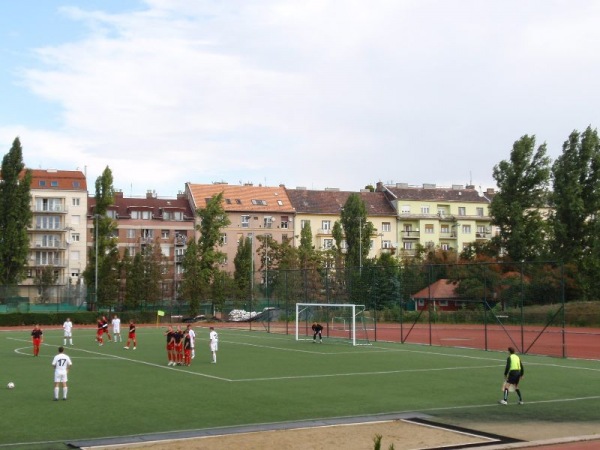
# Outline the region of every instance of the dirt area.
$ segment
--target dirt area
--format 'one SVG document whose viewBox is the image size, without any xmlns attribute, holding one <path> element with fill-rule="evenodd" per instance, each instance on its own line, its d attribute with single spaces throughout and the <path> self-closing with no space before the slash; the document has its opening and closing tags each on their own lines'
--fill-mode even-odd
<svg viewBox="0 0 600 450">
<path fill-rule="evenodd" d="M 188 439 L 121 446 L 109 446 L 113 450 L 139 449 L 154 450 L 169 450 L 200 449 L 223 450 L 237 449 L 252 450 L 321 450 L 342 448 L 346 450 L 366 450 L 374 448 L 374 439 L 376 435 L 382 435 L 381 450 L 387 450 L 393 444 L 395 450 L 431 449 L 445 446 L 475 444 L 490 445 L 492 441 L 486 438 L 399 420 L 364 424 L 342 425 L 285 430 L 258 432 Z M 567 423 L 553 424 L 540 423 L 512 424 L 508 430 L 505 424 L 497 426 L 486 424 L 467 424 L 468 428 L 531 442 L 594 434 L 598 432 L 598 424 L 571 424 Z M 513 448 L 517 446 L 523 448 L 522 444 L 493 445 L 493 448 Z"/>
</svg>

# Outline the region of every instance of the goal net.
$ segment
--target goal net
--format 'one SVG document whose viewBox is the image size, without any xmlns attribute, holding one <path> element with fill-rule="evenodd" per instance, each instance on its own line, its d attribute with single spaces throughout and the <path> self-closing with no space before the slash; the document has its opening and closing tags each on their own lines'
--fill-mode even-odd
<svg viewBox="0 0 600 450">
<path fill-rule="evenodd" d="M 368 334 L 369 329 L 372 329 L 373 322 L 365 316 L 365 306 L 353 304 L 332 304 L 310 303 L 296 303 L 295 326 L 295 330 L 296 340 L 313 340 L 314 334 L 312 327 L 313 322 L 319 323 L 323 327 L 322 336 L 328 338 L 333 338 L 350 342 L 353 346 L 362 345 L 370 345 Z"/>
</svg>

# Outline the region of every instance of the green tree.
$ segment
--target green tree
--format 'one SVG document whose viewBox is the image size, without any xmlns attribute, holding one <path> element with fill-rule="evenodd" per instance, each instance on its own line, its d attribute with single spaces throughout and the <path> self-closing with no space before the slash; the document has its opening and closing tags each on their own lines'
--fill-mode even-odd
<svg viewBox="0 0 600 450">
<path fill-rule="evenodd" d="M 596 232 L 600 227 L 598 215 L 600 208 L 600 141 L 596 130 L 588 127 L 583 134 L 573 131 L 563 146 L 563 152 L 555 161 L 552 168 L 553 182 L 553 191 L 551 197 L 553 208 L 550 220 L 553 232 L 552 247 L 554 257 L 566 263 L 574 263 L 579 269 L 579 283 L 585 298 L 596 298 L 600 293 L 597 289 L 591 289 L 600 272 L 600 262 L 597 257 L 600 246 L 600 235 Z"/>
<path fill-rule="evenodd" d="M 203 285 L 202 268 L 199 253 L 198 244 L 194 239 L 190 239 L 183 258 L 182 265 L 185 275 L 180 285 L 181 299 L 189 301 L 190 314 L 194 315 L 198 314 L 204 286 Z"/>
<path fill-rule="evenodd" d="M 532 260 L 544 253 L 546 238 L 546 224 L 541 212 L 547 205 L 550 176 L 550 159 L 546 155 L 546 144 L 541 145 L 535 150 L 535 136 L 525 136 L 514 143 L 509 160 L 504 160 L 494 167 L 493 172 L 499 191 L 494 197 L 490 205 L 490 214 L 494 224 L 499 227 L 498 246 L 505 251 L 508 258 L 513 261 Z"/>
<path fill-rule="evenodd" d="M 162 297 L 162 285 L 164 270 L 166 262 L 166 258 L 162 253 L 160 245 L 157 241 L 151 244 L 144 246 L 142 251 L 143 261 L 143 284 L 144 302 L 149 305 L 155 305 L 160 304 Z"/>
<path fill-rule="evenodd" d="M 38 288 L 39 297 L 40 303 L 48 303 L 51 298 L 51 291 L 53 286 L 55 286 L 58 279 L 58 274 L 54 266 L 50 265 L 49 266 L 45 266 L 41 269 L 36 271 L 35 283 Z"/>
<path fill-rule="evenodd" d="M 21 142 L 16 137 L 9 152 L 3 157 L 1 170 L 0 197 L 0 242 L 0 284 L 7 285 L 15 285 L 22 280 L 26 269 L 29 250 L 29 237 L 26 229 L 31 226 L 32 215 L 30 203 L 31 199 L 30 191 L 32 175 L 30 170 L 26 169 L 23 162 Z"/>
<path fill-rule="evenodd" d="M 343 228 L 347 246 L 346 263 L 346 268 L 360 268 L 368 256 L 370 248 L 371 237 L 375 230 L 373 224 L 367 220 L 367 214 L 365 205 L 359 194 L 353 192 L 348 198 L 341 212 L 341 223 Z"/>
<path fill-rule="evenodd" d="M 93 289 L 94 293 L 92 297 L 99 307 L 112 306 L 118 297 L 118 256 L 116 234 L 117 222 L 107 215 L 108 208 L 114 203 L 113 175 L 108 165 L 101 175 L 96 179 L 95 188 L 95 205 L 93 219 L 93 230 L 92 237 L 94 244 L 88 251 L 88 264 L 83 276 L 89 291 Z M 96 281 L 96 271 L 99 275 Z M 95 293 L 96 285 L 98 289 Z"/>
<path fill-rule="evenodd" d="M 252 256 L 252 241 L 250 237 L 248 237 L 239 240 L 238 247 L 234 260 L 234 279 L 237 290 L 236 298 L 241 300 L 250 296 L 251 283 L 250 280 L 253 275 L 251 272 L 252 270 L 252 264 L 251 260 Z"/>
</svg>

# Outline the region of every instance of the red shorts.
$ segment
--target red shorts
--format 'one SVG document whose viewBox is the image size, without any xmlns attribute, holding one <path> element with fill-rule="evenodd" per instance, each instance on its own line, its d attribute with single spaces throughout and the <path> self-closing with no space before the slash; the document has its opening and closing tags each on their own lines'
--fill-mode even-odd
<svg viewBox="0 0 600 450">
<path fill-rule="evenodd" d="M 33 343 L 33 346 L 40 346 L 41 342 L 41 338 L 34 338 L 32 339 Z"/>
<path fill-rule="evenodd" d="M 183 343 L 178 343 L 180 344 L 175 344 L 175 351 L 178 352 L 183 352 Z"/>
<path fill-rule="evenodd" d="M 131 339 L 135 339 L 135 332 L 131 333 L 131 331 L 128 335 L 128 338 Z"/>
<path fill-rule="evenodd" d="M 168 343 L 166 347 L 167 351 L 170 351 L 174 350 L 175 346 L 175 344 L 173 343 Z"/>
</svg>

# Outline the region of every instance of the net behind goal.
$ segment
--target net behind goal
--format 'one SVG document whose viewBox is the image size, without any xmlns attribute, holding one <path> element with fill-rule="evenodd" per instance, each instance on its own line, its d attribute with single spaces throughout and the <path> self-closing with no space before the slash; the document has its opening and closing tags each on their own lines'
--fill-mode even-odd
<svg viewBox="0 0 600 450">
<path fill-rule="evenodd" d="M 353 345 L 370 345 L 368 334 L 368 330 L 372 327 L 372 321 L 365 316 L 365 306 L 352 304 L 331 304 L 309 303 L 296 303 L 296 315 L 295 328 L 296 340 L 313 340 L 313 334 L 312 325 L 315 321 L 323 327 L 323 337 L 349 341 Z"/>
</svg>

